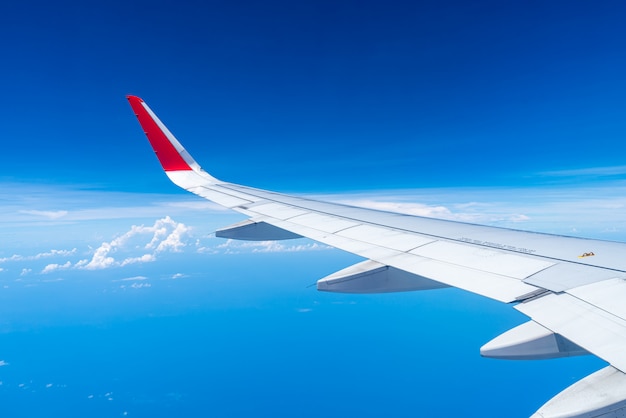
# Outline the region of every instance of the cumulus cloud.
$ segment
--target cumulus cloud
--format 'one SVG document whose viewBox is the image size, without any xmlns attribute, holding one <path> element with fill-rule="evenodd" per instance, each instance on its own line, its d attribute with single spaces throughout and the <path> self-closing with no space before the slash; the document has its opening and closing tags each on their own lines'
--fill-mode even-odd
<svg viewBox="0 0 626 418">
<path fill-rule="evenodd" d="M 105 241 L 98 247 L 85 252 L 91 255 L 86 258 L 78 259 L 78 248 L 69 249 L 54 249 L 32 255 L 15 254 L 9 257 L 0 258 L 0 263 L 43 260 L 50 258 L 61 258 L 61 261 L 49 262 L 41 267 L 34 268 L 42 274 L 46 274 L 69 269 L 96 270 L 157 261 L 158 254 L 180 252 L 187 244 L 188 239 L 191 235 L 191 228 L 166 216 L 155 221 L 153 225 L 132 225 L 129 230 L 109 241 Z M 33 268 L 21 268 L 20 276 L 24 276 L 32 272 Z"/>
<path fill-rule="evenodd" d="M 136 257 L 129 257 L 124 259 L 119 265 L 121 266 L 125 266 L 130 264 L 143 263 L 151 262 L 156 261 L 156 257 L 155 254 L 144 254 L 144 255 Z"/>
<path fill-rule="evenodd" d="M 0 367 L 2 366 L 6 366 L 10 364 L 4 360 L 0 360 Z"/>
<path fill-rule="evenodd" d="M 134 225 L 128 231 L 109 242 L 104 242 L 94 252 L 91 259 L 84 259 L 77 262 L 75 267 L 90 270 L 103 269 L 118 266 L 125 266 L 131 264 L 151 262 L 157 260 L 157 254 L 164 252 L 178 252 L 187 245 L 183 240 L 190 234 L 190 228 L 183 224 L 176 222 L 168 216 L 158 220 L 152 226 Z M 149 251 L 139 256 L 123 254 L 138 250 Z M 119 254 L 123 256 L 121 262 L 114 257 Z"/>
<path fill-rule="evenodd" d="M 42 271 L 42 273 L 49 273 L 54 271 L 68 269 L 72 267 L 72 263 L 69 261 L 65 262 L 67 263 L 61 264 L 54 263 L 46 265 Z"/>
<path fill-rule="evenodd" d="M 180 252 L 181 250 L 186 244 L 182 241 L 183 237 L 187 235 L 190 229 L 182 223 L 175 223 L 168 217 L 156 222 L 161 224 L 159 225 L 155 224 L 154 229 L 155 229 L 153 238 L 149 244 L 145 246 L 148 249 L 156 247 L 156 252 L 170 251 L 175 252 Z M 172 231 L 168 233 L 168 227 L 173 227 Z"/>
</svg>

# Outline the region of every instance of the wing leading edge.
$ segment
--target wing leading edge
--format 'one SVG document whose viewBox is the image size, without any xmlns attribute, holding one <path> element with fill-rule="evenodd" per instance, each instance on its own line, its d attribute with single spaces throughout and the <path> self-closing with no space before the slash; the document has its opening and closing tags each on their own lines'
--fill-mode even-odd
<svg viewBox="0 0 626 418">
<path fill-rule="evenodd" d="M 536 233 L 411 216 L 307 199 L 220 181 L 204 171 L 145 103 L 137 96 L 127 96 L 128 100 L 169 179 L 182 188 L 247 216 L 247 220 L 220 230 L 217 235 L 237 239 L 260 240 L 306 237 L 361 256 L 367 260 L 320 280 L 317 289 L 332 292 L 372 293 L 429 289 L 453 286 L 506 303 L 516 303 L 515 308 L 530 317 L 531 321 L 500 336 L 481 348 L 481 354 L 488 357 L 515 359 L 553 358 L 592 353 L 610 363 L 608 367 L 581 380 L 552 399 L 536 413 L 536 417 L 617 417 L 626 412 L 626 311 L 623 301 L 626 296 L 626 259 L 622 258 L 626 244 Z"/>
</svg>

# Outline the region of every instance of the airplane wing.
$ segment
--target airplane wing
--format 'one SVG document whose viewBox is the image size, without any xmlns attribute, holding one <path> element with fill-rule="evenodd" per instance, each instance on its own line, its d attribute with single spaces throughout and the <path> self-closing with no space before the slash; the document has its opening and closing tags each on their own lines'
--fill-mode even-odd
<svg viewBox="0 0 626 418">
<path fill-rule="evenodd" d="M 502 334 L 481 348 L 481 355 L 501 359 L 541 359 L 571 356 L 592 353 L 610 364 L 567 388 L 540 408 L 533 417 L 620 417 L 626 415 L 626 301 L 626 244 L 521 231 L 406 215 L 302 198 L 225 182 L 210 175 L 202 169 L 141 98 L 128 96 L 129 102 L 170 181 L 188 191 L 245 215 L 249 219 L 216 231 L 218 237 L 249 240 L 273 240 L 305 237 L 361 256 L 366 260 L 317 281 L 318 290 L 331 292 L 370 293 L 422 290 L 453 286 L 509 304 L 529 317 L 529 321 Z"/>
</svg>

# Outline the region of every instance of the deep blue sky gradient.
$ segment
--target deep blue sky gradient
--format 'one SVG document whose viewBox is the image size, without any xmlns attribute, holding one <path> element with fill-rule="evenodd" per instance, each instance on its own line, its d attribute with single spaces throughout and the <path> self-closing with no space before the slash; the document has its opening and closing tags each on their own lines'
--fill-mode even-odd
<svg viewBox="0 0 626 418">
<path fill-rule="evenodd" d="M 372 194 L 383 193 L 383 201 L 400 200 L 409 207 L 472 222 L 625 240 L 626 151 L 626 5 L 616 0 L 593 4 L 580 1 L 304 2 L 23 1 L 0 6 L 2 61 L 0 68 L 0 138 L 0 394 L 1 416 L 219 416 L 528 416 L 553 395 L 603 365 L 593 357 L 543 362 L 500 362 L 479 358 L 478 347 L 526 319 L 510 307 L 452 289 L 421 293 L 363 296 L 321 294 L 306 285 L 359 260 L 335 250 L 289 252 L 265 253 L 270 247 L 239 247 L 206 237 L 216 228 L 241 219 L 198 204 L 165 178 L 124 98 L 127 93 L 143 97 L 205 169 L 225 180 L 282 191 L 329 194 L 358 190 L 349 201 L 370 201 Z M 155 262 L 120 266 L 108 269 L 84 271 L 75 265 L 138 225 L 149 225 L 168 215 L 192 228 L 182 252 L 159 253 Z M 122 249 L 134 257 L 146 251 L 138 244 Z M 50 262 L 74 266 L 43 274 Z M 53 248 L 70 255 L 42 256 Z"/>
<path fill-rule="evenodd" d="M 143 96 L 199 161 L 227 180 L 298 190 L 513 184 L 523 177 L 548 170 L 623 165 L 624 120 L 626 9 L 622 2 L 435 2 L 140 2 L 69 3 L 19 2 L 3 6 L 0 31 L 4 43 L 0 106 L 5 116 L 1 134 L 7 139 L 1 162 L 3 178 L 51 178 L 74 183 L 78 172 L 83 180 L 126 189 L 156 188 L 160 181 L 142 178 L 130 184 L 125 179 L 154 169 L 123 98 L 126 93 Z"/>
</svg>

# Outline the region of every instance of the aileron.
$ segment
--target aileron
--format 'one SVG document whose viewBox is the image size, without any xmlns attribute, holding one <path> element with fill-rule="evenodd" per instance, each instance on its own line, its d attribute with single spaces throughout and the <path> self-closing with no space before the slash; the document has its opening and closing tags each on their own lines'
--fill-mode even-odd
<svg viewBox="0 0 626 418">
<path fill-rule="evenodd" d="M 586 350 L 596 355 L 622 371 L 626 371 L 626 323 L 624 319 L 606 311 L 600 307 L 567 293 L 548 295 L 529 302 L 517 305 L 516 309 L 530 317 L 535 321 L 554 332 L 562 335 Z"/>
</svg>

